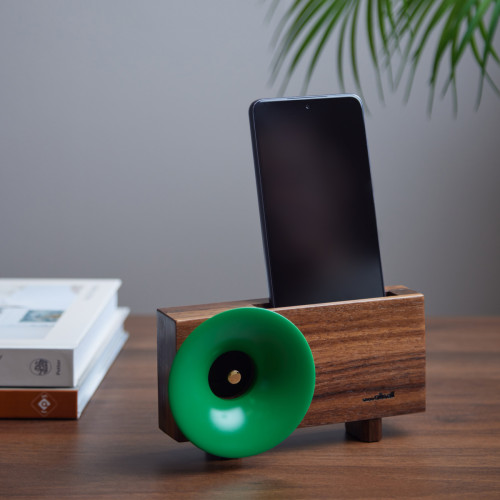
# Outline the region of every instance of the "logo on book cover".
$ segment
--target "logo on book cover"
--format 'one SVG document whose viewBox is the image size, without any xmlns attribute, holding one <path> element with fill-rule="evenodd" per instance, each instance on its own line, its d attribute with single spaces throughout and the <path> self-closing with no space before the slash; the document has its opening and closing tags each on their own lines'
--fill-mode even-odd
<svg viewBox="0 0 500 500">
<path fill-rule="evenodd" d="M 30 370 L 34 375 L 39 376 L 44 376 L 50 373 L 52 369 L 51 362 L 43 358 L 39 358 L 32 361 L 30 365 Z"/>
<path fill-rule="evenodd" d="M 31 406 L 42 416 L 47 416 L 54 410 L 57 405 L 57 403 L 55 399 L 47 393 L 41 393 L 32 401 Z"/>
</svg>

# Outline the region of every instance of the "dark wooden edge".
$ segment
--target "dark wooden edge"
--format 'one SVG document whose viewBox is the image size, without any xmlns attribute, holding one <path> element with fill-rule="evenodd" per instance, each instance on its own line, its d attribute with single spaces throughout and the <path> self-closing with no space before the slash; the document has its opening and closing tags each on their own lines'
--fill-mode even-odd
<svg viewBox="0 0 500 500">
<path fill-rule="evenodd" d="M 157 314 L 157 364 L 158 386 L 158 408 L 159 426 L 161 430 L 179 442 L 187 440 L 177 425 L 170 410 L 168 394 L 168 382 L 171 368 L 176 352 L 176 324 L 174 320 L 158 311 Z"/>
</svg>

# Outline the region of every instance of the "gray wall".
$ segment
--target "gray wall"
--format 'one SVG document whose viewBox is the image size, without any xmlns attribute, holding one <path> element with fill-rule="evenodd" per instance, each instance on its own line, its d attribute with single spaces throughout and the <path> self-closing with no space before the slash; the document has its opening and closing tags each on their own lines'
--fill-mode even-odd
<svg viewBox="0 0 500 500">
<path fill-rule="evenodd" d="M 177 2 L 151 1 L 1 1 L 0 8 L 0 274 L 11 277 L 122 277 L 121 302 L 139 313 L 152 313 L 156 307 L 262 296 L 267 293 L 247 113 L 248 104 L 256 98 L 276 95 L 277 87 L 268 87 L 271 36 L 278 17 L 267 25 L 264 20 L 269 3 L 230 0 Z M 454 120 L 450 97 L 437 102 L 431 121 L 426 117 L 428 56 L 424 61 L 409 103 L 403 106 L 401 92 L 388 95 L 385 106 L 378 102 L 375 88 L 365 87 L 371 114 L 366 118 L 385 278 L 387 284 L 404 284 L 425 293 L 428 314 L 499 314 L 500 250 L 500 175 L 499 160 L 500 100 L 487 88 L 479 112 L 473 110 L 478 74 L 469 57 L 459 72 L 459 115 Z M 310 87 L 310 94 L 338 93 L 331 45 Z M 367 53 L 362 51 L 361 60 L 366 84 L 373 81 Z M 286 94 L 300 93 L 301 76 L 292 82 Z M 500 81 L 498 68 L 494 68 L 495 81 Z"/>
</svg>

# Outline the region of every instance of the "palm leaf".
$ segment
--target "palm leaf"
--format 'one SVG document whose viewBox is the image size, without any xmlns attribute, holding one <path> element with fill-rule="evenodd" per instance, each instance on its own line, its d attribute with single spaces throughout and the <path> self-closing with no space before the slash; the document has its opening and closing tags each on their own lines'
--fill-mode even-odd
<svg viewBox="0 0 500 500">
<path fill-rule="evenodd" d="M 284 93 L 292 77 L 298 70 L 302 61 L 309 60 L 303 81 L 302 94 L 306 92 L 318 63 L 333 35 L 337 33 L 336 67 L 340 89 L 345 90 L 345 71 L 344 58 L 348 54 L 351 73 L 358 92 L 362 94 L 362 82 L 358 60 L 358 41 L 361 19 L 363 15 L 369 54 L 372 63 L 380 99 L 384 100 L 382 74 L 386 72 L 390 90 L 397 88 L 407 74 L 405 101 L 409 98 L 417 70 L 421 64 L 423 54 L 428 50 L 432 40 L 437 40 L 429 73 L 429 108 L 431 110 L 438 82 L 444 77 L 443 96 L 451 89 L 455 110 L 457 101 L 456 86 L 457 70 L 465 54 L 470 50 L 479 69 L 480 79 L 477 102 L 480 102 L 485 80 L 499 96 L 499 90 L 488 70 L 488 63 L 500 64 L 500 58 L 492 45 L 500 17 L 500 0 L 295 0 L 280 18 L 274 37 L 275 54 L 272 64 L 271 80 L 273 84 L 282 74 L 280 93 Z M 441 75 L 445 60 L 450 61 L 446 76 Z M 393 63 L 395 59 L 401 60 L 399 68 L 394 74 Z M 276 6 L 277 0 L 273 0 L 272 9 Z"/>
<path fill-rule="evenodd" d="M 493 11 L 491 17 L 489 29 L 486 37 L 484 41 L 484 46 L 482 62 L 481 67 L 481 78 L 477 106 L 479 106 L 481 99 L 484 80 L 487 73 L 486 71 L 488 56 L 494 52 L 492 47 L 492 43 L 493 39 L 498 23 L 500 15 L 500 1 L 496 0 Z M 494 89 L 498 92 L 498 89 L 495 85 Z"/>
<path fill-rule="evenodd" d="M 302 93 L 306 93 L 309 83 L 320 56 L 329 38 L 331 33 L 336 25 L 343 11 L 342 9 L 338 9 L 331 19 L 329 23 L 323 33 L 314 51 L 314 53 L 307 70 L 302 89 Z"/>
</svg>

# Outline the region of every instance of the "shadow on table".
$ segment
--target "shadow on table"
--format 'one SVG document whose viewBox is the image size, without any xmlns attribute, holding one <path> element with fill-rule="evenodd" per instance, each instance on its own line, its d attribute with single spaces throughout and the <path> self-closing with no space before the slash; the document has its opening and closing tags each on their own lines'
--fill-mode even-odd
<svg viewBox="0 0 500 500">
<path fill-rule="evenodd" d="M 378 443 L 362 443 L 347 435 L 343 424 L 339 424 L 311 428 L 299 429 L 279 445 L 265 453 L 256 456 L 243 459 L 225 459 L 207 454 L 190 443 L 177 443 L 162 435 L 153 446 L 145 445 L 143 450 L 125 450 L 116 457 L 114 465 L 117 473 L 138 476 L 152 474 L 165 477 L 172 476 L 185 476 L 218 473 L 216 474 L 234 473 L 242 469 L 247 472 L 254 468 L 271 467 L 277 460 L 290 465 L 298 457 L 298 453 L 308 455 L 317 453 L 338 455 L 355 446 L 366 447 L 375 447 Z M 403 426 L 393 425 L 389 420 L 384 422 L 382 443 L 410 434 L 410 429 Z"/>
</svg>

